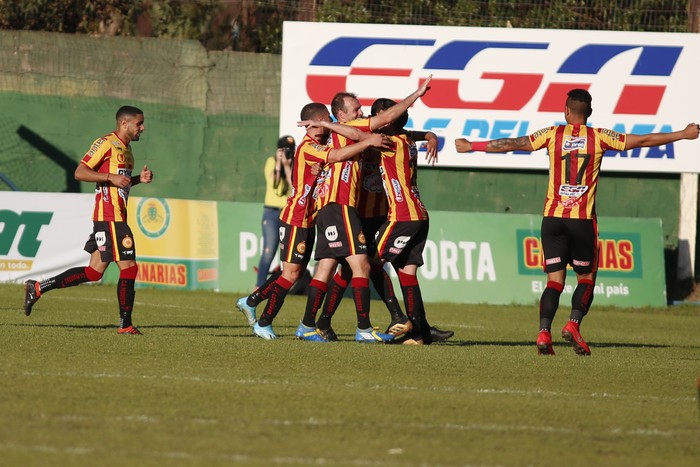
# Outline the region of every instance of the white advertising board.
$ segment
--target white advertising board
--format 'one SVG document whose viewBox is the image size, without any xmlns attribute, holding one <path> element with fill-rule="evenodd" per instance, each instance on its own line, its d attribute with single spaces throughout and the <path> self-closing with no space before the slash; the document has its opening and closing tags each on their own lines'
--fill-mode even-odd
<svg viewBox="0 0 700 467">
<path fill-rule="evenodd" d="M 95 194 L 42 193 L 16 192 L 0 192 L 0 282 L 21 282 L 27 279 L 43 279 L 57 274 L 69 268 L 88 265 L 90 256 L 83 248 L 93 228 L 91 217 Z"/>
<path fill-rule="evenodd" d="M 280 134 L 292 134 L 300 138 L 304 131 L 296 127 L 301 107 L 314 100 L 329 105 L 334 93 L 341 91 L 354 92 L 360 99 L 366 116 L 375 98 L 385 97 L 400 100 L 415 90 L 432 73 L 431 90 L 410 109 L 409 128 L 434 131 L 441 139 L 439 165 L 490 168 L 547 169 L 546 152 L 497 154 L 474 153 L 460 154 L 454 150 L 454 138 L 465 137 L 473 141 L 522 136 L 564 121 L 564 106 L 567 90 L 584 87 L 593 95 L 593 111 L 589 126 L 609 128 L 624 133 L 645 133 L 678 130 L 699 119 L 700 95 L 695 91 L 700 78 L 700 34 L 420 26 L 406 25 L 284 22 L 283 45 Z M 700 172 L 700 144 L 696 141 L 681 141 L 667 146 L 622 152 L 607 152 L 602 170 L 629 172 Z"/>
</svg>

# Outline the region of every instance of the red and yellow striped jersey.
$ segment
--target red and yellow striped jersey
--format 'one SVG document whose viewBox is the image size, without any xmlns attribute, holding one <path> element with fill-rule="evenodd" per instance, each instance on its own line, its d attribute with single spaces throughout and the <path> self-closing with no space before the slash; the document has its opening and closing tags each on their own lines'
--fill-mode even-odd
<svg viewBox="0 0 700 467">
<path fill-rule="evenodd" d="M 323 176 L 319 181 L 317 204 L 319 210 L 327 204 L 332 203 L 356 207 L 359 192 L 360 176 L 360 168 L 358 160 L 349 160 L 331 164 L 325 169 Z M 336 150 L 355 143 L 356 142 L 336 133 L 331 133 L 331 146 Z M 369 118 L 363 118 L 347 122 L 342 124 L 355 127 L 365 132 L 370 132 L 370 127 Z"/>
<path fill-rule="evenodd" d="M 297 149 L 292 168 L 292 190 L 285 206 L 280 214 L 280 219 L 284 222 L 293 226 L 307 228 L 314 226 L 317 211 L 315 199 L 317 195 L 317 179 L 310 171 L 314 163 L 327 164 L 328 155 L 332 148 L 326 145 L 321 144 L 307 134 L 302 140 Z"/>
<path fill-rule="evenodd" d="M 579 219 L 596 219 L 595 200 L 600 168 L 604 152 L 609 149 L 616 150 L 625 150 L 626 135 L 611 130 L 600 128 L 593 128 L 580 124 L 569 124 L 545 128 L 529 136 L 534 151 L 546 147 L 549 155 L 549 182 L 544 209 L 544 216 Z"/>
<path fill-rule="evenodd" d="M 380 170 L 389 208 L 387 219 L 391 221 L 405 221 L 428 220 L 427 210 L 420 199 L 417 183 L 417 158 L 418 152 L 415 143 L 405 134 L 391 136 L 392 142 L 396 148 L 392 150 L 382 150 L 381 155 L 381 165 Z"/>
<path fill-rule="evenodd" d="M 82 164 L 99 173 L 119 174 L 131 177 L 134 164 L 133 155 L 130 146 L 123 141 L 113 132 L 94 141 L 91 147 L 81 160 Z M 119 188 L 107 182 L 97 182 L 96 187 L 95 204 L 92 219 L 94 221 L 104 221 L 127 222 L 127 203 L 130 189 L 130 185 L 125 188 Z"/>
<path fill-rule="evenodd" d="M 379 150 L 370 149 L 364 153 L 362 158 L 359 162 L 361 172 L 360 177 L 361 183 L 357 205 L 356 209 L 360 218 L 368 218 L 386 216 L 388 212 L 388 205 L 387 198 L 382 183 L 382 177 L 380 172 L 381 156 Z"/>
</svg>

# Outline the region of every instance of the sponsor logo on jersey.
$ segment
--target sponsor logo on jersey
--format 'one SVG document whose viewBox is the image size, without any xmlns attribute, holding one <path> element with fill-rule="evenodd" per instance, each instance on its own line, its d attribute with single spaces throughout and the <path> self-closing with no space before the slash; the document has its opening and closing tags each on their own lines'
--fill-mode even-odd
<svg viewBox="0 0 700 467">
<path fill-rule="evenodd" d="M 563 197 L 578 198 L 587 192 L 589 187 L 586 185 L 561 185 L 559 189 L 559 195 Z"/>
<path fill-rule="evenodd" d="M 325 235 L 326 239 L 330 241 L 334 241 L 337 240 L 338 236 L 338 231 L 337 226 L 333 225 L 328 227 L 327 227 L 325 231 Z"/>
<path fill-rule="evenodd" d="M 282 242 L 285 236 L 286 232 L 286 227 L 283 226 L 279 228 L 279 238 L 280 242 Z"/>
<path fill-rule="evenodd" d="M 410 236 L 398 236 L 394 241 L 393 245 L 397 248 L 401 250 L 403 250 L 404 249 L 411 238 Z"/>
<path fill-rule="evenodd" d="M 555 258 L 550 258 L 545 260 L 545 264 L 548 265 L 556 264 L 561 263 L 561 257 L 553 257 Z"/>
<path fill-rule="evenodd" d="M 586 144 L 587 138 L 585 137 L 579 137 L 567 136 L 563 143 L 562 149 L 567 152 L 578 150 L 583 150 L 586 148 Z"/>
<path fill-rule="evenodd" d="M 396 202 L 403 202 L 404 200 L 400 182 L 396 179 L 391 179 L 391 183 L 393 188 L 394 196 Z"/>
<path fill-rule="evenodd" d="M 586 267 L 590 265 L 591 263 L 591 261 L 587 261 L 575 260 L 575 258 L 572 262 L 574 266 L 579 266 Z"/>
</svg>

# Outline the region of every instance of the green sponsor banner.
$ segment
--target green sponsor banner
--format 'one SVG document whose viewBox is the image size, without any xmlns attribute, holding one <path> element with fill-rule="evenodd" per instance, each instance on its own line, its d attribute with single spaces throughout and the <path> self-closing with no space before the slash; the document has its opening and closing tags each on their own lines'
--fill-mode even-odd
<svg viewBox="0 0 700 467">
<path fill-rule="evenodd" d="M 546 276 L 543 271 L 539 236 L 541 217 L 534 215 L 471 213 L 432 211 L 430 215 L 430 233 L 423 255 L 425 263 L 419 270 L 419 278 L 424 299 L 431 302 L 510 304 L 536 304 L 546 284 Z M 631 307 L 666 305 L 662 226 L 660 219 L 599 218 L 600 267 L 595 290 L 595 303 Z M 220 250 L 220 286 L 223 291 L 247 293 L 253 288 L 260 249 L 262 205 L 255 203 L 218 203 Z M 575 273 L 570 269 L 560 303 L 568 303 L 576 285 Z"/>
</svg>

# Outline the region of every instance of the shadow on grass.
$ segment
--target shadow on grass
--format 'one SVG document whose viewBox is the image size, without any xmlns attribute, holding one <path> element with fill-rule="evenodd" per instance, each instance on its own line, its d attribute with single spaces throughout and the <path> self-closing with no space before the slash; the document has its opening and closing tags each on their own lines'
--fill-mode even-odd
<svg viewBox="0 0 700 467">
<path fill-rule="evenodd" d="M 455 346 L 490 346 L 513 347 L 535 347 L 535 341 L 489 341 L 449 340 L 445 342 L 432 344 L 432 345 Z M 592 343 L 588 342 L 591 349 L 600 348 L 670 348 L 675 346 L 663 344 L 647 344 L 625 343 L 610 343 L 600 342 Z M 563 342 L 559 343 L 554 342 L 554 348 L 567 348 L 571 346 Z"/>
</svg>

